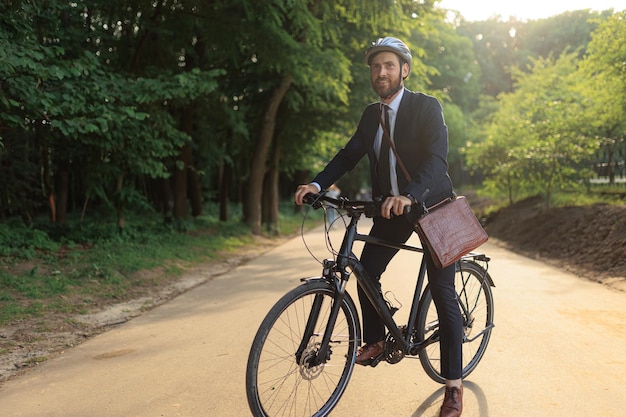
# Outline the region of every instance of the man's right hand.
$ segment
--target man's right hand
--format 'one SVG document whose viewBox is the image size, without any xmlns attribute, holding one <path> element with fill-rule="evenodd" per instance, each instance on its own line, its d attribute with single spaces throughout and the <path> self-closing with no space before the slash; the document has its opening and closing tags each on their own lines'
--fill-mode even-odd
<svg viewBox="0 0 626 417">
<path fill-rule="evenodd" d="M 303 199 L 307 194 L 312 193 L 318 193 L 319 191 L 315 185 L 311 184 L 309 184 L 299 185 L 295 193 L 295 202 L 298 206 L 303 204 Z"/>
</svg>

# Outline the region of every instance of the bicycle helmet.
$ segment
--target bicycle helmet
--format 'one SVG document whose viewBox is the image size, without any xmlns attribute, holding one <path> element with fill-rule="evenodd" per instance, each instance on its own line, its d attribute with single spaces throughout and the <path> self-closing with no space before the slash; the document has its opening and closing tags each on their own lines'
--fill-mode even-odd
<svg viewBox="0 0 626 417">
<path fill-rule="evenodd" d="M 412 68 L 412 56 L 410 50 L 405 43 L 398 39 L 393 37 L 378 38 L 376 41 L 372 43 L 365 53 L 365 60 L 368 67 L 371 63 L 371 60 L 374 55 L 379 52 L 388 51 L 396 53 L 401 59 L 401 60 L 409 64 L 409 74 Z"/>
</svg>

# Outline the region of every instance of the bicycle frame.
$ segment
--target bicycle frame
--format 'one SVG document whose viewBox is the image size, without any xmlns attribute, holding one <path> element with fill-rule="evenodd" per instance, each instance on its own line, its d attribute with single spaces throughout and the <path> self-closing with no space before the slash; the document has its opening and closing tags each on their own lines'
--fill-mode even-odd
<svg viewBox="0 0 626 417">
<path fill-rule="evenodd" d="M 335 293 L 333 306 L 322 342 L 315 363 L 323 363 L 326 358 L 334 324 L 342 299 L 345 295 L 345 288 L 351 274 L 348 269 L 352 270 L 359 284 L 374 307 L 395 340 L 398 347 L 406 354 L 410 352 L 417 352 L 437 338 L 437 333 L 433 334 L 427 341 L 420 341 L 417 347 L 411 345 L 412 332 L 408 330 L 405 336 L 394 320 L 391 312 L 384 299 L 358 259 L 352 254 L 352 249 L 355 242 L 360 241 L 367 243 L 385 246 L 396 249 L 423 253 L 423 249 L 416 246 L 394 243 L 366 235 L 357 232 L 357 224 L 361 215 L 352 215 L 344 236 L 341 247 L 336 257 L 336 261 L 326 261 L 324 267 L 324 277 L 330 282 L 335 283 Z M 409 315 L 409 320 L 407 324 L 407 329 L 413 329 L 417 319 L 419 303 L 424 285 L 426 270 L 425 259 L 422 257 L 415 291 Z M 313 331 L 315 324 L 308 322 L 303 342 L 309 338 Z M 303 351 L 306 346 L 300 346 L 299 352 Z M 336 274 L 340 274 L 338 280 Z"/>
</svg>

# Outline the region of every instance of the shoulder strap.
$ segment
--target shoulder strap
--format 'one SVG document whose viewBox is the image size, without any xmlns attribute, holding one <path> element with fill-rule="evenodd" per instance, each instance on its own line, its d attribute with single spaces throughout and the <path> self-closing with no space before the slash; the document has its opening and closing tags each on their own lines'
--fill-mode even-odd
<svg viewBox="0 0 626 417">
<path fill-rule="evenodd" d="M 411 182 L 412 180 L 407 170 L 399 156 L 395 146 L 389 135 L 386 130 L 387 129 L 382 129 L 384 138 L 388 141 L 390 148 L 393 152 L 395 156 L 397 164 L 399 165 L 404 175 L 408 182 Z M 382 126 L 383 124 L 381 114 L 379 111 L 379 121 Z"/>
</svg>

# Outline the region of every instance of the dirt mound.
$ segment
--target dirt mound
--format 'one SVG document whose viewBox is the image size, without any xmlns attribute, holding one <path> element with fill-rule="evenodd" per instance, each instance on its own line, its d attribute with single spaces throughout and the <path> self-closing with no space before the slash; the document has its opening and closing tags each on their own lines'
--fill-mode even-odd
<svg viewBox="0 0 626 417">
<path fill-rule="evenodd" d="M 486 219 L 486 229 L 491 236 L 528 256 L 556 262 L 579 275 L 601 281 L 609 279 L 626 279 L 626 206 L 596 205 L 584 207 L 564 207 L 544 209 L 540 198 L 533 197 L 503 209 Z"/>
</svg>

